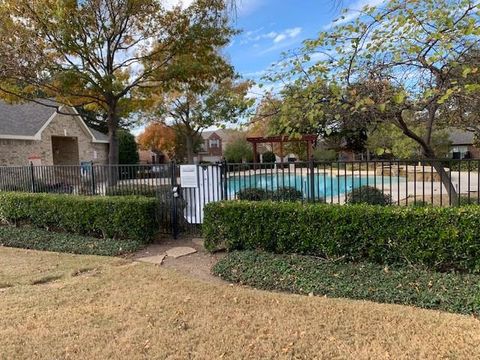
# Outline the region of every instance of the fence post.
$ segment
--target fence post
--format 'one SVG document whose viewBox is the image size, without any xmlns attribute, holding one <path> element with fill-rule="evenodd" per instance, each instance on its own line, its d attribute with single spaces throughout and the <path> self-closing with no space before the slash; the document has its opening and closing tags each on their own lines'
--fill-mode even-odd
<svg viewBox="0 0 480 360">
<path fill-rule="evenodd" d="M 228 168 L 228 164 L 225 158 L 224 158 L 222 162 L 222 174 L 221 178 L 222 184 L 223 193 L 222 200 L 228 200 L 228 182 L 227 178 Z"/>
<path fill-rule="evenodd" d="M 92 195 L 96 195 L 96 191 L 95 176 L 95 168 L 93 163 L 92 161 L 91 170 L 91 179 L 92 185 L 91 183 L 92 189 Z"/>
<path fill-rule="evenodd" d="M 314 159 L 312 155 L 310 158 L 309 164 L 310 174 L 310 191 L 311 201 L 314 202 L 315 202 L 315 184 L 314 179 L 315 181 L 314 172 L 315 165 L 314 163 Z"/>
<path fill-rule="evenodd" d="M 34 193 L 35 191 L 35 174 L 33 162 L 30 163 L 30 167 L 31 185 L 31 192 Z"/>
<path fill-rule="evenodd" d="M 178 215 L 177 210 L 177 196 L 174 192 L 174 188 L 177 186 L 176 169 L 176 162 L 172 160 L 171 165 L 171 183 L 172 187 L 171 198 L 172 196 L 171 206 L 172 234 L 174 239 L 177 239 L 178 235 L 178 223 L 177 219 Z"/>
</svg>

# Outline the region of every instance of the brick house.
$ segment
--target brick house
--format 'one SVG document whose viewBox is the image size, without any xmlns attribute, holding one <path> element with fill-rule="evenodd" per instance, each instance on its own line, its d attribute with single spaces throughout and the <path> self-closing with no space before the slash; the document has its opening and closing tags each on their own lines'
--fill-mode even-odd
<svg viewBox="0 0 480 360">
<path fill-rule="evenodd" d="M 9 104 L 0 100 L 0 166 L 11 165 L 27 165 L 32 162 L 36 165 L 77 165 L 85 161 L 91 161 L 97 164 L 103 164 L 108 162 L 108 140 L 107 136 L 87 126 L 81 116 L 80 117 L 73 107 L 61 106 L 58 113 L 56 108 L 30 102 L 22 104 Z"/>
<path fill-rule="evenodd" d="M 480 149 L 474 145 L 475 136 L 473 132 L 457 129 L 449 129 L 449 139 L 451 143 L 450 148 L 449 154 L 451 158 L 458 159 L 470 158 L 473 159 L 480 159 Z"/>
<path fill-rule="evenodd" d="M 231 142 L 239 132 L 238 130 L 228 129 L 218 129 L 220 130 L 208 131 L 203 131 L 202 136 L 203 142 L 202 147 L 198 155 L 198 161 L 213 162 L 218 162 L 222 160 L 225 150 L 229 142 Z"/>
</svg>

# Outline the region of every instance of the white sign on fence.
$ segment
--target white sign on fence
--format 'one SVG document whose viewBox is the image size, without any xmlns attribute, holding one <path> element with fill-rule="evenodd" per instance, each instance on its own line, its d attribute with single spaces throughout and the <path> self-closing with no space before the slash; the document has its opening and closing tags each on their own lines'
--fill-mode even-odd
<svg viewBox="0 0 480 360">
<path fill-rule="evenodd" d="M 198 188 L 198 166 L 196 165 L 181 165 L 180 168 L 180 182 L 182 187 L 185 188 Z"/>
</svg>

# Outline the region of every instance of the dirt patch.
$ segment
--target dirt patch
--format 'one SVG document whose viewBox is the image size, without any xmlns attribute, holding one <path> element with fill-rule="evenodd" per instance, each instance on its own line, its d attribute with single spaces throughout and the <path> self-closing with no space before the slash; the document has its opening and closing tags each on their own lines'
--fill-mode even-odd
<svg viewBox="0 0 480 360">
<path fill-rule="evenodd" d="M 194 248 L 197 252 L 193 254 L 175 259 L 171 257 L 166 257 L 162 263 L 162 267 L 173 269 L 181 273 L 202 281 L 217 283 L 226 283 L 211 273 L 212 268 L 225 254 L 221 252 L 213 254 L 206 251 L 201 242 L 194 238 L 189 237 L 185 237 L 174 240 L 167 238 L 160 239 L 155 243 L 140 251 L 135 254 L 132 259 L 136 260 L 143 257 L 149 257 L 158 256 L 164 254 L 173 247 L 189 247 Z"/>
<path fill-rule="evenodd" d="M 32 285 L 45 285 L 56 281 L 61 279 L 64 276 L 58 275 L 48 275 L 32 281 L 31 284 Z"/>
<path fill-rule="evenodd" d="M 82 268 L 84 269 L 79 269 L 72 272 L 71 276 L 74 277 L 82 277 L 95 276 L 99 274 L 100 273 L 100 269 L 98 268 Z"/>
</svg>

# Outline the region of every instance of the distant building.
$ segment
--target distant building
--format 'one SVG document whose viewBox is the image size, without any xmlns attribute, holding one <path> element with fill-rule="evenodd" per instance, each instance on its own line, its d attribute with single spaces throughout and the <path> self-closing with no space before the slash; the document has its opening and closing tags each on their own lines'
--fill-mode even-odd
<svg viewBox="0 0 480 360">
<path fill-rule="evenodd" d="M 449 139 L 451 143 L 449 154 L 451 158 L 456 159 L 466 159 L 464 158 L 480 159 L 480 149 L 474 145 L 475 135 L 473 132 L 457 129 L 449 129 Z"/>
<path fill-rule="evenodd" d="M 146 165 L 151 164 L 165 164 L 169 160 L 166 155 L 149 150 L 140 150 L 138 151 L 139 155 L 139 163 L 142 164 Z"/>
<path fill-rule="evenodd" d="M 203 131 L 202 136 L 203 141 L 201 149 L 198 154 L 198 162 L 211 162 L 213 163 L 222 161 L 224 154 L 224 152 L 228 144 L 235 139 L 236 135 L 240 134 L 238 130 L 228 129 L 220 129 L 212 131 Z"/>
</svg>

